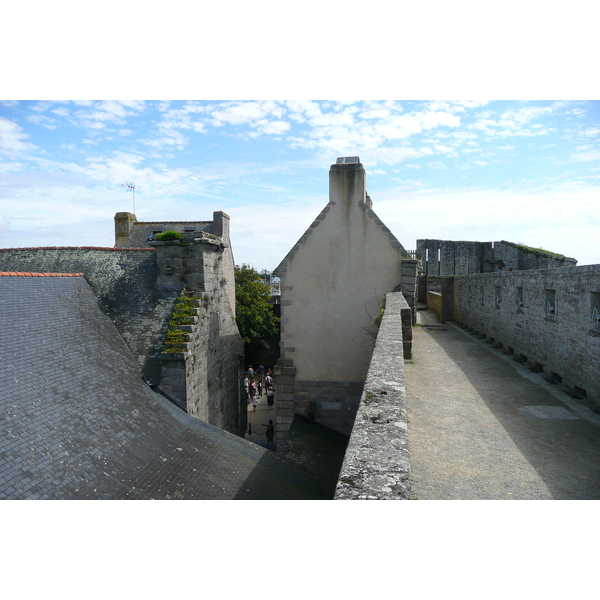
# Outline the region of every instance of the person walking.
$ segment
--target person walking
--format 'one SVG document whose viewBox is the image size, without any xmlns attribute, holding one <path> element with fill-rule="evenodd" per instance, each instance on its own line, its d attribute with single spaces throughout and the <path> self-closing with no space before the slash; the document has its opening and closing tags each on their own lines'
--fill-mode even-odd
<svg viewBox="0 0 600 600">
<path fill-rule="evenodd" d="M 245 374 L 244 379 L 244 387 L 245 393 L 247 400 L 248 403 L 250 403 L 249 386 L 249 381 L 247 376 Z"/>
<path fill-rule="evenodd" d="M 258 383 L 263 383 L 264 381 L 265 369 L 262 363 L 261 363 L 257 369 L 256 378 Z"/>
<path fill-rule="evenodd" d="M 274 405 L 274 394 L 275 390 L 273 386 L 269 386 L 266 393 L 267 397 L 267 401 L 268 409 L 271 409 Z"/>
<path fill-rule="evenodd" d="M 262 424 L 267 428 L 266 433 L 267 442 L 271 444 L 273 444 L 274 436 L 274 428 L 273 421 L 269 420 L 268 424 Z"/>
</svg>

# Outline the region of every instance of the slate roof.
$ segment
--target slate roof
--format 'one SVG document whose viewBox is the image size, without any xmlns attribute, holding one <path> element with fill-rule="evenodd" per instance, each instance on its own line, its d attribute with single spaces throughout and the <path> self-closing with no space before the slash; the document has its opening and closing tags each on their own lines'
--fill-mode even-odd
<svg viewBox="0 0 600 600">
<path fill-rule="evenodd" d="M 305 499 L 322 497 L 322 485 L 308 472 L 285 464 L 276 454 L 187 415 L 144 383 L 138 365 L 108 316 L 103 313 L 84 278 L 76 274 L 0 274 L 0 499 Z"/>
</svg>

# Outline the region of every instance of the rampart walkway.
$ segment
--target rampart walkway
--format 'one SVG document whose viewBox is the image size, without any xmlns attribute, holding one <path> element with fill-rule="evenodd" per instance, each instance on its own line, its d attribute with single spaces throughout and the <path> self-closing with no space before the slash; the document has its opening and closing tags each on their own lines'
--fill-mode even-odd
<svg viewBox="0 0 600 600">
<path fill-rule="evenodd" d="M 413 331 L 413 361 L 405 361 L 405 368 L 412 497 L 421 499 L 600 499 L 600 416 L 540 376 L 477 337 L 452 324 L 440 326 L 431 312 L 422 310 L 419 314 L 419 325 Z"/>
</svg>

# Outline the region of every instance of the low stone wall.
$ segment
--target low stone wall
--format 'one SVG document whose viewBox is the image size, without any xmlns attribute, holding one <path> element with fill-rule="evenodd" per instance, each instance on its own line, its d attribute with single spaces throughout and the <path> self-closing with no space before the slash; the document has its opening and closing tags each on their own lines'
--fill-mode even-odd
<svg viewBox="0 0 600 600">
<path fill-rule="evenodd" d="M 444 321 L 442 317 L 442 297 L 441 293 L 431 291 L 427 291 L 427 309 L 433 312 L 440 323 L 443 323 Z"/>
<path fill-rule="evenodd" d="M 403 319 L 410 318 L 411 310 L 402 293 L 389 293 L 386 297 L 386 308 L 380 327 L 356 417 L 339 477 L 334 499 L 410 499 L 408 432 L 406 416 L 406 400 L 402 327 Z"/>
<path fill-rule="evenodd" d="M 427 306 L 436 316 L 439 322 L 443 323 L 454 318 L 454 275 L 447 277 L 443 277 L 427 278 Z"/>
</svg>

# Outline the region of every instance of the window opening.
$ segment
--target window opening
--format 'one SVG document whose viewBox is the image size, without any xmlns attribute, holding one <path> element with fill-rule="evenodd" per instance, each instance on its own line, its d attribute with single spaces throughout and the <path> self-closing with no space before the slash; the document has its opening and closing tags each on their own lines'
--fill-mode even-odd
<svg viewBox="0 0 600 600">
<path fill-rule="evenodd" d="M 591 326 L 592 328 L 600 330 L 600 292 L 590 292 L 591 316 Z"/>
<path fill-rule="evenodd" d="M 557 312 L 556 297 L 556 291 L 553 289 L 545 289 L 545 317 L 552 320 L 556 319 Z"/>
<path fill-rule="evenodd" d="M 516 306 L 518 311 L 523 311 L 524 307 L 524 292 L 523 287 L 517 287 L 516 290 Z"/>
</svg>

